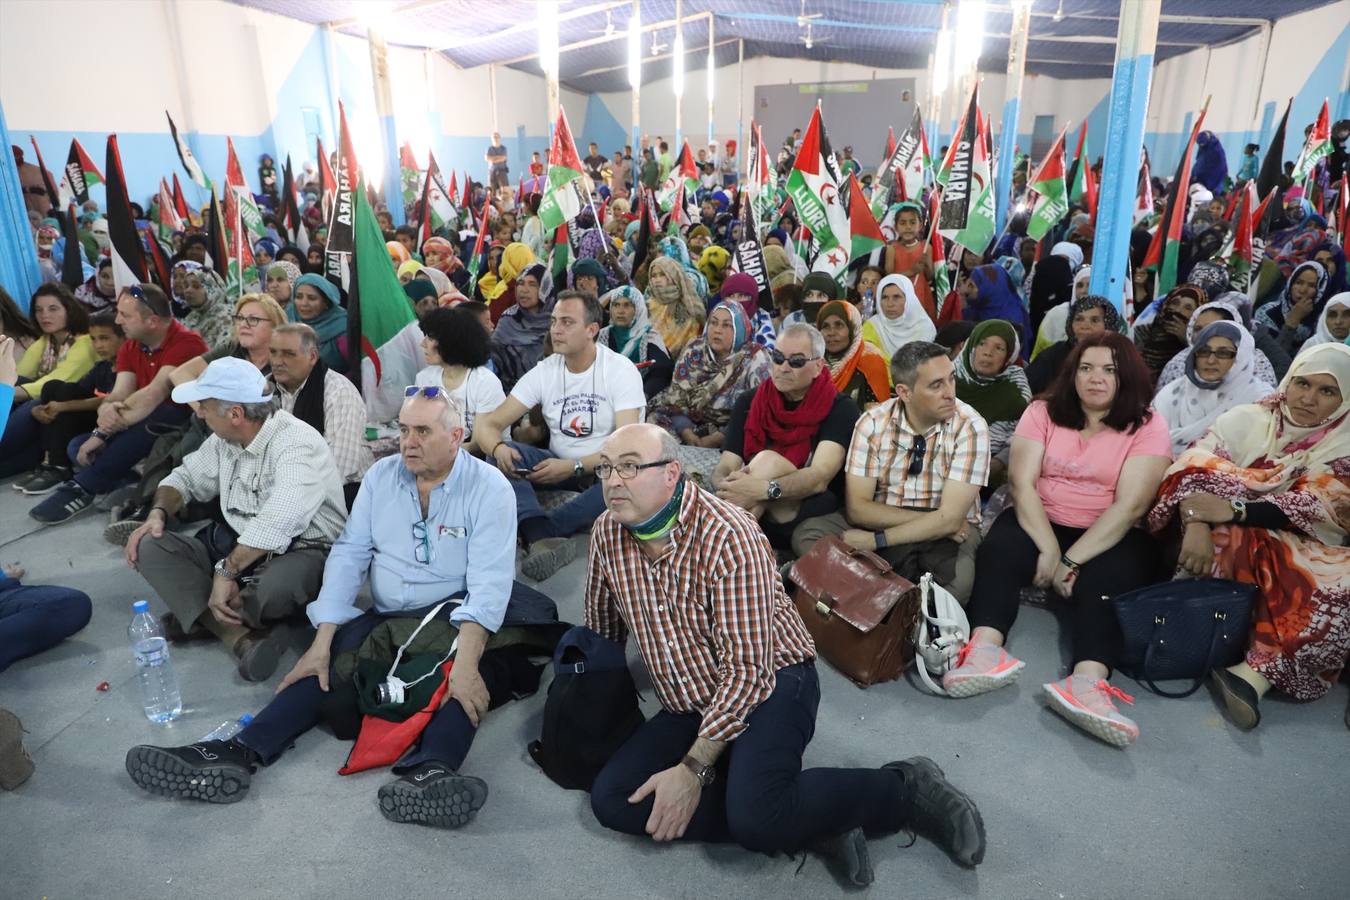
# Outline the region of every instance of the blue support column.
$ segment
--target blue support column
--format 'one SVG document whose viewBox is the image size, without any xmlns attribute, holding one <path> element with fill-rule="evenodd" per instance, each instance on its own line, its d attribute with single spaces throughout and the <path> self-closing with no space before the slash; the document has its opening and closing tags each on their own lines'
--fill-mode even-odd
<svg viewBox="0 0 1350 900">
<path fill-rule="evenodd" d="M 1110 299 L 1123 311 L 1128 287 L 1130 236 L 1145 127 L 1161 6 L 1161 0 L 1121 0 L 1117 45 L 1108 118 L 1103 171 L 1095 233 L 1090 292 Z"/>
<path fill-rule="evenodd" d="M 4 151 L 0 161 L 0 284 L 13 298 L 22 310 L 27 310 L 31 296 L 41 282 L 36 247 L 18 174 L 4 115 L 3 104 L 0 102 L 0 143 Z"/>
<path fill-rule="evenodd" d="M 1031 0 L 1013 0 L 1013 18 L 1007 71 L 1006 92 L 1000 136 L 1000 146 L 995 183 L 997 187 L 996 225 L 998 233 L 1002 233 L 1006 226 L 1013 195 L 1012 178 L 1015 159 L 1021 92 L 1023 84 L 1031 7 Z"/>
<path fill-rule="evenodd" d="M 374 29 L 369 29 L 368 36 L 376 111 L 380 124 L 385 162 L 383 184 L 385 202 L 395 227 L 405 224 L 406 219 L 402 191 L 400 154 L 392 100 L 392 90 L 389 76 L 386 44 L 381 34 Z"/>
</svg>

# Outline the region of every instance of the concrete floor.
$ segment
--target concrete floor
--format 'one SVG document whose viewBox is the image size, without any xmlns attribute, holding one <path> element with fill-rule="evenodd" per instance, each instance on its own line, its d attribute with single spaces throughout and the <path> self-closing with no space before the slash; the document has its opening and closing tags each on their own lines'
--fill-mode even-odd
<svg viewBox="0 0 1350 900">
<path fill-rule="evenodd" d="M 190 743 L 221 721 L 264 706 L 274 686 L 244 684 L 219 646 L 199 645 L 173 650 L 187 708 L 178 723 L 155 727 L 141 713 L 125 633 L 131 602 L 150 591 L 101 537 L 107 514 L 92 512 L 71 523 L 37 532 L 25 512 L 32 503 L 0 484 L 0 560 L 25 564 L 29 583 L 60 583 L 83 589 L 95 599 L 92 624 L 66 644 L 0 674 L 0 704 L 21 716 L 38 770 L 28 784 L 0 796 L 0 898 L 14 898 L 438 896 L 459 893 L 474 897 L 806 897 L 843 893 L 818 859 L 769 858 L 728 846 L 660 845 L 603 832 L 592 817 L 585 794 L 556 788 L 529 760 L 524 745 L 538 734 L 543 694 L 492 713 L 465 767 L 490 782 L 491 796 L 476 821 L 456 833 L 393 824 L 381 818 L 374 796 L 386 773 L 337 776 L 349 748 L 321 731 L 310 732 L 279 764 L 256 775 L 249 797 L 234 806 L 216 807 L 150 797 L 131 784 L 122 763 L 133 743 Z M 988 857 L 976 872 L 961 870 L 923 839 L 908 849 L 906 836 L 872 842 L 876 897 L 1113 898 L 1343 897 L 1350 864 L 1344 837 L 1350 801 L 1344 686 L 1312 706 L 1268 701 L 1259 731 L 1241 734 L 1221 717 L 1207 691 L 1180 702 L 1153 697 L 1122 678 L 1118 684 L 1136 695 L 1142 738 L 1123 752 L 1079 733 L 1038 703 L 1039 684 L 1060 674 L 1065 659 L 1052 613 L 1026 609 L 1012 648 L 1030 664 L 1018 686 L 962 702 L 928 696 L 905 680 L 862 691 L 822 664 L 822 708 L 806 764 L 873 766 L 914 754 L 930 755 L 980 804 L 988 831 Z M 566 620 L 580 621 L 583 562 L 576 561 L 545 584 Z"/>
</svg>

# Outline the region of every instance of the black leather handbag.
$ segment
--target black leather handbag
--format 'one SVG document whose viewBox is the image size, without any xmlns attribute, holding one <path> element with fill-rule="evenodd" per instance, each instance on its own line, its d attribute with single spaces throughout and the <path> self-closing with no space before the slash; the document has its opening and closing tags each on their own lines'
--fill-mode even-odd
<svg viewBox="0 0 1350 900">
<path fill-rule="evenodd" d="M 1160 696 L 1183 699 L 1198 690 L 1211 669 L 1233 665 L 1243 658 L 1248 641 L 1252 605 L 1257 595 L 1257 586 L 1223 579 L 1185 579 L 1149 586 L 1117 596 L 1113 601 L 1124 639 L 1119 669 Z M 1163 690 L 1156 681 L 1191 680 L 1189 688 L 1179 692 Z"/>
</svg>

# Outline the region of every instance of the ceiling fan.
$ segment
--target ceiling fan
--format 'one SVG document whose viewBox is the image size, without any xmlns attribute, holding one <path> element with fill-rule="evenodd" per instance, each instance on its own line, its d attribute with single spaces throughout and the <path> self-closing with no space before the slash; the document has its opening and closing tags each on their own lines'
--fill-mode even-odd
<svg viewBox="0 0 1350 900">
<path fill-rule="evenodd" d="M 809 26 L 811 20 L 822 17 L 824 13 L 814 13 L 809 15 L 805 12 L 806 0 L 801 0 L 799 15 L 796 20 L 799 28 Z"/>
<path fill-rule="evenodd" d="M 612 19 L 612 13 L 607 9 L 605 13 L 606 24 L 603 29 L 596 28 L 590 29 L 590 33 L 599 34 L 609 37 L 616 33 L 616 29 Z"/>
<path fill-rule="evenodd" d="M 653 30 L 650 50 L 651 56 L 656 56 L 668 48 L 668 44 L 663 42 L 659 42 L 657 32 Z"/>
</svg>

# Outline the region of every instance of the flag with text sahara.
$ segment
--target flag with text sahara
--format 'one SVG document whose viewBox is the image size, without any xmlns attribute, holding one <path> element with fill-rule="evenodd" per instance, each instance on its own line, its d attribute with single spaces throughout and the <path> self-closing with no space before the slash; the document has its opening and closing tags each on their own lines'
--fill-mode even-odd
<svg viewBox="0 0 1350 900">
<path fill-rule="evenodd" d="M 942 196 L 937 225 L 943 237 L 953 239 L 967 227 L 977 188 L 973 182 L 976 146 L 979 138 L 977 90 L 972 92 L 970 100 L 942 167 Z"/>
<path fill-rule="evenodd" d="M 89 200 L 88 190 L 91 186 L 104 183 L 104 179 L 77 139 L 72 138 L 64 173 L 64 177 L 75 200 L 82 204 Z"/>
<path fill-rule="evenodd" d="M 329 279 L 350 289 L 348 266 L 350 256 L 355 251 L 354 222 L 357 188 L 360 177 L 359 168 L 345 114 L 345 109 L 339 100 L 339 117 L 340 131 L 334 200 L 327 231 L 327 240 L 325 246 L 325 274 Z"/>
</svg>

